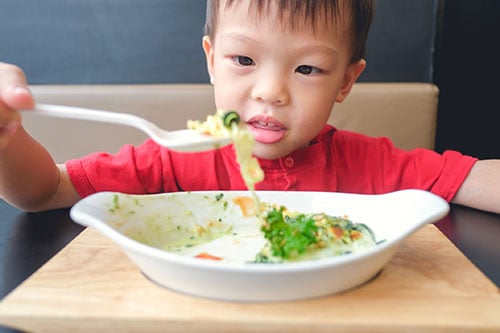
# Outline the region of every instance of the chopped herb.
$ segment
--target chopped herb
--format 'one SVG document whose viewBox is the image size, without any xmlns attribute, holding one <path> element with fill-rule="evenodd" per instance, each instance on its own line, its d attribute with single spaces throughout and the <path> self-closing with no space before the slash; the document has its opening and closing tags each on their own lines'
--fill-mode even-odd
<svg viewBox="0 0 500 333">
<path fill-rule="evenodd" d="M 113 210 L 116 210 L 120 208 L 119 201 L 119 197 L 116 193 L 113 197 Z"/>
<path fill-rule="evenodd" d="M 223 193 L 220 193 L 215 196 L 216 201 L 220 201 L 223 197 Z"/>
<path fill-rule="evenodd" d="M 270 260 L 271 259 L 267 256 L 261 253 L 258 253 L 255 258 L 254 263 L 274 263 L 274 261 Z"/>
</svg>

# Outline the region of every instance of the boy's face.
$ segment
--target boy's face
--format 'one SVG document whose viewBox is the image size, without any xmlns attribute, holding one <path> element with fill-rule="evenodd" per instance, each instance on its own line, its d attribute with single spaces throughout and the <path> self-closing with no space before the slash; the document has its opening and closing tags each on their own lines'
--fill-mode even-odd
<svg viewBox="0 0 500 333">
<path fill-rule="evenodd" d="M 220 109 L 236 110 L 249 129 L 255 135 L 256 145 L 253 152 L 258 157 L 266 159 L 276 159 L 287 155 L 296 150 L 306 147 L 325 125 L 335 102 L 341 102 L 348 94 L 353 84 L 365 67 L 364 60 L 354 64 L 349 63 L 350 54 L 348 41 L 342 32 L 318 28 L 314 34 L 311 27 L 304 25 L 294 31 L 283 26 L 273 10 L 258 17 L 247 6 L 247 2 L 240 2 L 227 10 L 222 2 L 214 39 L 204 37 L 203 45 L 207 58 L 208 69 L 214 87 L 216 107 Z M 328 26 L 317 21 L 317 27 Z"/>
</svg>

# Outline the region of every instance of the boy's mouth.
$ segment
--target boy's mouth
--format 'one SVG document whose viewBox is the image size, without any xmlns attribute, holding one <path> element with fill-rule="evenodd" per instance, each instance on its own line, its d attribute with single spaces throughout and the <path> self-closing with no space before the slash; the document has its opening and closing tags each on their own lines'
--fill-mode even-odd
<svg viewBox="0 0 500 333">
<path fill-rule="evenodd" d="M 267 117 L 256 117 L 250 119 L 247 123 L 247 127 L 250 132 L 254 135 L 255 141 L 268 144 L 274 143 L 280 140 L 287 134 L 287 130 L 284 126 L 274 119 Z"/>
</svg>

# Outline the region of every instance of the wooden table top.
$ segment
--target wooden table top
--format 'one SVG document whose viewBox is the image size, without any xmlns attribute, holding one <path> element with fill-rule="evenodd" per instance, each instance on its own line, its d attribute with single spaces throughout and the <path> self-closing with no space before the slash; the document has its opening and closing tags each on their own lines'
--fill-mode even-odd
<svg viewBox="0 0 500 333">
<path fill-rule="evenodd" d="M 299 301 L 267 303 L 244 303 L 210 300 L 178 293 L 164 288 L 147 279 L 116 245 L 92 229 L 87 229 L 10 294 L 0 302 L 0 324 L 34 332 L 214 332 L 304 332 L 308 331 L 321 332 L 341 331 L 354 332 L 385 332 L 408 331 L 447 332 L 500 332 L 500 296 L 498 288 L 471 263 L 434 225 L 427 225 L 405 240 L 392 259 L 379 275 L 364 285 L 346 292 L 325 297 Z"/>
</svg>

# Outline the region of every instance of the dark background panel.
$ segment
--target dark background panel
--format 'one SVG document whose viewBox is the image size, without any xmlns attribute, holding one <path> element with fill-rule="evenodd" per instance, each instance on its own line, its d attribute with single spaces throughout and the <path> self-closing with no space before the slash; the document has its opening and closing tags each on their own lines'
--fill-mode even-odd
<svg viewBox="0 0 500 333">
<path fill-rule="evenodd" d="M 440 151 L 451 148 L 482 158 L 500 158 L 500 108 L 498 100 L 500 85 L 498 81 L 500 74 L 500 65 L 498 59 L 498 55 L 500 27 L 500 0 L 449 0 L 442 1 L 439 19 L 439 33 L 436 40 L 436 49 L 434 71 L 434 82 L 440 87 L 440 102 L 436 143 L 436 149 Z"/>
<path fill-rule="evenodd" d="M 165 83 L 208 82 L 201 44 L 206 4 L 203 0 L 0 0 L 0 59 L 21 66 L 27 74 L 31 84 L 136 83 Z M 361 79 L 365 81 L 420 81 L 427 82 L 431 80 L 432 46 L 434 41 L 436 0 L 378 0 L 375 19 L 368 44 L 368 67 Z"/>
<path fill-rule="evenodd" d="M 17 64 L 26 71 L 31 84 L 131 83 L 206 82 L 207 78 L 201 45 L 201 41 L 205 11 L 205 2 L 197 0 L 23 0 L 0 0 L 0 59 Z"/>
<path fill-rule="evenodd" d="M 436 19 L 438 15 L 439 1 L 435 0 L 376 0 L 376 10 L 367 45 L 367 69 L 363 74 L 360 81 L 377 82 L 432 82 L 434 42 L 437 28 Z"/>
</svg>

